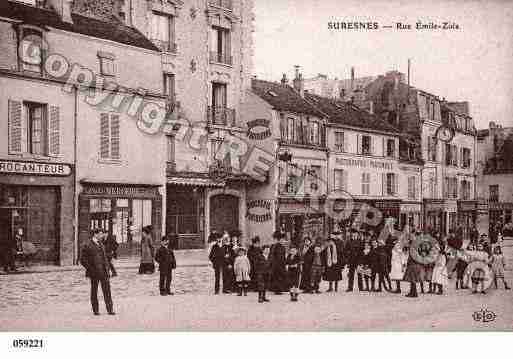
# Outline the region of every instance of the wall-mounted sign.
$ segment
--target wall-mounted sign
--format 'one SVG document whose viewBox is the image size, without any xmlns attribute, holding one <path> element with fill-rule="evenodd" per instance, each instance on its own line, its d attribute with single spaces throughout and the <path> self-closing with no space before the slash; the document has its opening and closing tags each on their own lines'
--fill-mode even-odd
<svg viewBox="0 0 513 359">
<path fill-rule="evenodd" d="M 265 222 L 272 220 L 271 204 L 271 200 L 254 200 L 247 203 L 247 211 L 246 216 L 249 220 L 260 223 Z"/>
<path fill-rule="evenodd" d="M 0 160 L 0 173 L 22 174 L 27 175 L 35 175 L 58 176 L 68 176 L 72 173 L 72 169 L 70 165 L 66 164 L 51 163 L 31 162 L 16 161 L 4 160 Z"/>
<path fill-rule="evenodd" d="M 371 168 L 389 170 L 393 170 L 393 162 L 365 159 L 354 159 L 350 158 L 336 157 L 336 164 L 346 166 L 358 167 L 363 168 Z"/>
<path fill-rule="evenodd" d="M 86 185 L 81 193 L 84 195 L 98 195 L 103 196 L 126 197 L 154 197 L 158 195 L 158 189 L 155 187 L 139 187 L 133 186 L 111 185 Z"/>
<path fill-rule="evenodd" d="M 248 138 L 252 140 L 263 140 L 267 138 L 271 137 L 270 121 L 266 119 L 257 119 L 247 122 L 248 127 L 247 134 Z"/>
</svg>

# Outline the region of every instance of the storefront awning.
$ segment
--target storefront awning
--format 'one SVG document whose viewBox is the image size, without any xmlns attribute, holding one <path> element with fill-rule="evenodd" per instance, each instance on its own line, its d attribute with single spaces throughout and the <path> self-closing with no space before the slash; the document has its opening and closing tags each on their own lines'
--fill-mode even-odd
<svg viewBox="0 0 513 359">
<path fill-rule="evenodd" d="M 172 177 L 168 177 L 167 180 L 167 184 L 181 185 L 188 186 L 193 186 L 216 187 L 223 187 L 227 184 L 223 181 L 221 182 L 217 182 L 211 179 L 205 178 L 192 178 Z"/>
</svg>

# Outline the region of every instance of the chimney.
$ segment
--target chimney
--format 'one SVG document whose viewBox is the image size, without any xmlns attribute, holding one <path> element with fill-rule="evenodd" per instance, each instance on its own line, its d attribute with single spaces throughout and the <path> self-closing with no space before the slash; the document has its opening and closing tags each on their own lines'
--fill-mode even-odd
<svg viewBox="0 0 513 359">
<path fill-rule="evenodd" d="M 299 93 L 301 97 L 304 97 L 304 82 L 302 74 L 299 72 L 300 66 L 296 65 L 294 66 L 295 70 L 295 77 L 293 81 L 293 86 L 295 90 Z"/>
<path fill-rule="evenodd" d="M 281 80 L 281 84 L 283 85 L 287 85 L 288 84 L 288 80 L 285 73 L 284 72 Z"/>
<path fill-rule="evenodd" d="M 63 22 L 72 23 L 73 23 L 71 16 L 71 8 L 73 0 L 48 0 L 48 1 L 50 5 L 56 12 L 59 16 Z"/>
</svg>

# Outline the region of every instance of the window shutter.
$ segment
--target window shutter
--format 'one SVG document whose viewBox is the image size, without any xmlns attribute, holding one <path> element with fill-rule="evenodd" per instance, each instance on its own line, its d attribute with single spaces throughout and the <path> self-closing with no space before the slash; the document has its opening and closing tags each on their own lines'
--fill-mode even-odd
<svg viewBox="0 0 513 359">
<path fill-rule="evenodd" d="M 111 158 L 115 159 L 119 159 L 120 157 L 120 132 L 119 115 L 112 115 L 111 118 L 111 139 L 110 137 L 111 143 Z"/>
<path fill-rule="evenodd" d="M 357 134 L 357 154 L 362 154 L 362 144 L 361 135 Z"/>
<path fill-rule="evenodd" d="M 109 158 L 110 152 L 110 142 L 109 115 L 105 113 L 101 113 L 100 126 L 100 157 L 103 158 Z"/>
<path fill-rule="evenodd" d="M 382 195 L 385 195 L 386 193 L 386 173 L 382 173 Z"/>
<path fill-rule="evenodd" d="M 383 136 L 382 141 L 382 155 L 383 157 L 387 156 L 387 145 L 386 140 Z"/>
<path fill-rule="evenodd" d="M 364 194 L 365 194 L 364 188 L 365 178 L 365 173 L 362 173 L 361 178 L 361 193 Z"/>
<path fill-rule="evenodd" d="M 396 172 L 393 176 L 393 180 L 394 184 L 393 182 L 394 187 L 393 188 L 394 192 L 394 196 L 397 196 L 398 194 L 398 187 L 399 183 L 398 179 L 398 175 Z"/>
<path fill-rule="evenodd" d="M 344 170 L 342 172 L 342 189 L 347 192 L 348 190 L 348 171 Z"/>
<path fill-rule="evenodd" d="M 50 156 L 58 156 L 60 152 L 60 110 L 58 106 L 50 106 L 49 110 L 48 133 L 48 140 L 49 146 L 48 148 Z"/>
<path fill-rule="evenodd" d="M 22 105 L 20 101 L 8 100 L 9 114 L 9 153 L 14 154 L 18 154 L 22 152 Z"/>
</svg>

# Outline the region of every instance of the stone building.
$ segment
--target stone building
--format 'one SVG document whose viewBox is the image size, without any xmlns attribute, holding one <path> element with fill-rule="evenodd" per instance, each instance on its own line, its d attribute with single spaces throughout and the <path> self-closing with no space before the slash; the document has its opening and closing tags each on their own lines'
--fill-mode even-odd
<svg viewBox="0 0 513 359">
<path fill-rule="evenodd" d="M 84 16 L 85 0 L 49 0 L 45 1 L 2 1 L 0 77 L 0 111 L 6 114 L 3 121 L 0 175 L 3 225 L 10 230 L 1 234 L 7 236 L 23 233 L 23 240 L 35 243 L 38 250 L 37 258 L 45 263 L 70 264 L 77 261 L 80 247 L 89 236 L 92 228 L 104 228 L 121 244 L 120 253 L 137 251 L 142 226 L 153 224 L 155 237 L 160 236 L 162 224 L 162 199 L 165 195 L 165 138 L 161 133 L 154 134 L 145 112 L 164 107 L 161 70 L 161 51 L 139 31 L 102 12 L 96 14 L 94 5 Z M 149 150 L 154 161 L 147 161 Z"/>
<path fill-rule="evenodd" d="M 498 227 L 502 228 L 506 235 L 513 236 L 513 127 L 503 127 L 491 121 L 488 129 L 477 130 L 477 160 L 478 178 L 477 193 L 480 200 L 487 204 L 487 208 L 489 216 L 489 226 L 486 230 Z"/>
</svg>

